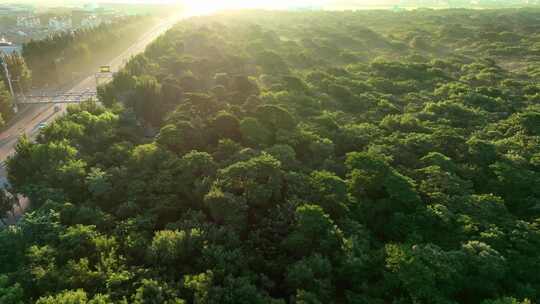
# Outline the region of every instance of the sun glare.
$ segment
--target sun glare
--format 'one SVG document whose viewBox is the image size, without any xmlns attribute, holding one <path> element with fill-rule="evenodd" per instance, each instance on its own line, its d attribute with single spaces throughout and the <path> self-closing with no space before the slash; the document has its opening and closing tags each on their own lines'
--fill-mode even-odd
<svg viewBox="0 0 540 304">
<path fill-rule="evenodd" d="M 186 0 L 185 3 L 192 13 L 197 14 L 207 14 L 222 10 L 240 9 L 249 8 L 283 9 L 303 7 L 310 6 L 308 7 L 321 6 L 330 1 L 324 0 L 295 1 L 287 0 L 217 0 Z"/>
</svg>

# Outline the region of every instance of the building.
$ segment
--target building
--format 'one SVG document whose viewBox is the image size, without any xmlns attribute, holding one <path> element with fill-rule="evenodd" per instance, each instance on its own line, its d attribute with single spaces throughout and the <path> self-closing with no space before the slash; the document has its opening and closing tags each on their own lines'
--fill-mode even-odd
<svg viewBox="0 0 540 304">
<path fill-rule="evenodd" d="M 94 15 L 90 16 L 88 16 L 81 21 L 81 27 L 86 28 L 91 28 L 99 26 L 101 23 L 101 19 Z"/>
<path fill-rule="evenodd" d="M 81 25 L 82 27 L 89 28 L 95 27 L 99 26 L 102 22 L 101 19 L 96 16 L 89 16 L 89 17 L 82 20 Z"/>
<path fill-rule="evenodd" d="M 39 18 L 35 16 L 18 16 L 17 19 L 17 25 L 18 27 L 27 28 L 36 28 L 40 26 L 41 24 L 41 22 Z"/>
<path fill-rule="evenodd" d="M 21 47 L 13 44 L 10 42 L 9 42 L 3 38 L 1 39 L 0 40 L 0 54 L 4 54 L 9 55 L 16 53 L 21 53 Z"/>
<path fill-rule="evenodd" d="M 92 14 L 89 12 L 85 10 L 73 10 L 71 14 L 72 21 L 72 25 L 75 27 L 81 27 L 82 25 L 82 21 Z"/>
<path fill-rule="evenodd" d="M 53 17 L 54 18 L 50 18 L 48 24 L 49 30 L 56 31 L 62 31 L 71 30 L 72 28 L 72 20 L 71 18 Z"/>
</svg>

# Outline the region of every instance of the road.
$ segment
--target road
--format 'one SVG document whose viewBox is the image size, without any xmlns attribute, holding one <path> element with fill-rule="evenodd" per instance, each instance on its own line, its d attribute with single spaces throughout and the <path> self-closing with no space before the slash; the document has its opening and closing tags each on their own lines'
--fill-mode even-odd
<svg viewBox="0 0 540 304">
<path fill-rule="evenodd" d="M 21 110 L 11 122 L 9 127 L 0 134 L 0 186 L 6 185 L 7 181 L 7 173 L 4 163 L 7 158 L 14 153 L 14 149 L 20 136 L 25 133 L 29 138 L 35 138 L 39 132 L 39 124 L 47 124 L 65 113 L 68 104 L 57 104 L 55 109 L 55 105 L 49 104 L 47 105 L 30 105 Z M 109 62 L 98 63 L 101 65 L 110 65 L 113 71 L 119 70 L 131 57 L 144 51 L 147 45 L 170 28 L 184 16 L 175 16 L 164 20 L 149 29 L 135 42 L 123 52 Z M 60 88 L 57 90 L 66 93 L 71 93 L 91 90 L 95 91 L 96 87 L 95 73 L 88 73 L 85 78 L 79 81 L 75 84 L 63 89 Z M 21 199 L 22 209 L 26 208 L 28 203 L 26 199 Z M 15 217 L 19 217 L 23 211 L 19 208 L 15 208 L 16 212 Z"/>
</svg>

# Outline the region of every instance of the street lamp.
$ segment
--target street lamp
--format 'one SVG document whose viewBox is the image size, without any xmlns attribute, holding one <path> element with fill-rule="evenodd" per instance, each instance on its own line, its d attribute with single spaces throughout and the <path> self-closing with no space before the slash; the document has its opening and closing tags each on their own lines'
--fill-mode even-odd
<svg viewBox="0 0 540 304">
<path fill-rule="evenodd" d="M 12 84 L 11 77 L 9 72 L 7 63 L 4 57 L 0 53 L 0 64 L 3 66 L 6 77 L 8 83 L 9 89 L 11 94 L 14 99 L 13 108 L 14 112 L 17 113 L 18 109 L 17 110 L 16 100 L 16 96 L 15 96 Z"/>
</svg>

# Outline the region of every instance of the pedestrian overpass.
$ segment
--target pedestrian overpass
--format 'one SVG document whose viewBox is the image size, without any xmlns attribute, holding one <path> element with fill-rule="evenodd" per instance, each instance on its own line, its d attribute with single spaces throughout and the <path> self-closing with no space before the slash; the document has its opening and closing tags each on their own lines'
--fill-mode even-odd
<svg viewBox="0 0 540 304">
<path fill-rule="evenodd" d="M 14 98 L 14 110 L 17 111 L 18 105 L 52 104 L 80 103 L 84 101 L 97 99 L 97 91 L 95 90 L 87 89 L 83 91 L 79 91 L 73 90 L 65 92 L 41 93 L 19 94 L 15 94 L 11 77 L 6 61 L 0 52 L 0 64 L 4 70 L 5 76 L 8 81 L 10 93 Z M 95 74 L 96 88 L 101 84 L 111 81 L 114 75 L 110 66 L 106 65 L 100 67 L 98 72 Z"/>
</svg>

